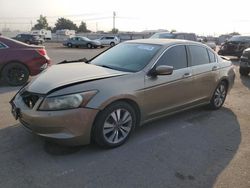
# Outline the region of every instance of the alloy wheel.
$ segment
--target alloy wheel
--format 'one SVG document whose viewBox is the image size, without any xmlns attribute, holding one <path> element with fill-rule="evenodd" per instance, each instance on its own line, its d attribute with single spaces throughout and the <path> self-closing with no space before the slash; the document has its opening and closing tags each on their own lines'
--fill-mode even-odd
<svg viewBox="0 0 250 188">
<path fill-rule="evenodd" d="M 103 134 L 106 141 L 111 144 L 115 144 L 121 142 L 126 139 L 130 132 L 132 128 L 132 125 L 133 121 L 131 113 L 128 110 L 119 108 L 110 113 L 107 117 L 104 123 L 103 130 Z"/>
<path fill-rule="evenodd" d="M 214 95 L 214 104 L 216 107 L 220 107 L 223 103 L 226 97 L 226 91 L 227 93 L 226 86 L 224 84 L 220 84 L 218 88 L 217 86 L 217 88 Z"/>
</svg>

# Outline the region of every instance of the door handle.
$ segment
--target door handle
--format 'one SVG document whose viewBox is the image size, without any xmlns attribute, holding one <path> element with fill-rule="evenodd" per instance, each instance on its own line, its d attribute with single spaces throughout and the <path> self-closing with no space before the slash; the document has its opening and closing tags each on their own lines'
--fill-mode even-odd
<svg viewBox="0 0 250 188">
<path fill-rule="evenodd" d="M 215 71 L 219 69 L 219 67 L 217 66 L 213 66 L 212 69 L 212 71 Z"/>
<path fill-rule="evenodd" d="M 192 75 L 193 74 L 188 72 L 184 74 L 183 77 L 184 78 L 191 77 Z"/>
</svg>

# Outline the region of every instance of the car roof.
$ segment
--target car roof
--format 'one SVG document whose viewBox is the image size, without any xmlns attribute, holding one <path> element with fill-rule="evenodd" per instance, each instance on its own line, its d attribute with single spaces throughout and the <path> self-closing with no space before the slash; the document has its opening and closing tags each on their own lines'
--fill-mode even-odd
<svg viewBox="0 0 250 188">
<path fill-rule="evenodd" d="M 188 44 L 192 44 L 196 45 L 205 46 L 205 47 L 207 46 L 198 42 L 186 40 L 172 39 L 165 39 L 159 38 L 161 39 L 156 38 L 158 39 L 141 39 L 135 40 L 125 41 L 125 43 L 135 43 L 150 44 L 166 46 L 168 46 L 176 44 L 181 44 L 185 45 Z"/>
</svg>

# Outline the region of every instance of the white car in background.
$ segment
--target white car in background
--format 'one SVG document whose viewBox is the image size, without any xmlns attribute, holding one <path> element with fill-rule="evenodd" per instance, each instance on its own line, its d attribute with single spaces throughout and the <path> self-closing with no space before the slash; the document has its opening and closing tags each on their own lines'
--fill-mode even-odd
<svg viewBox="0 0 250 188">
<path fill-rule="evenodd" d="M 118 37 L 114 36 L 104 36 L 96 40 L 98 41 L 102 44 L 100 45 L 107 45 L 114 46 L 119 43 L 120 43 L 120 39 Z"/>
</svg>

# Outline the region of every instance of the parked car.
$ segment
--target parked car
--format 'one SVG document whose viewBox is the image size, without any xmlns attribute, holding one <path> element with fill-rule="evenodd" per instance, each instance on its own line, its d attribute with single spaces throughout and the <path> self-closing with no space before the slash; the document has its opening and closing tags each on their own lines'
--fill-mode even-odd
<svg viewBox="0 0 250 188">
<path fill-rule="evenodd" d="M 151 39 L 155 38 L 159 38 L 174 39 L 181 39 L 193 41 L 197 41 L 197 37 L 196 34 L 192 33 L 176 32 L 158 32 L 160 33 L 156 33 L 150 37 Z"/>
<path fill-rule="evenodd" d="M 242 53 L 246 48 L 250 47 L 250 36 L 245 36 L 238 35 L 234 36 L 224 43 L 221 46 L 220 50 L 218 52 L 219 55 L 228 56 L 237 56 L 239 58 L 241 57 Z"/>
<path fill-rule="evenodd" d="M 213 109 L 219 109 L 223 104 L 234 82 L 235 74 L 232 63 L 222 59 L 212 50 L 205 45 L 197 42 L 177 40 L 155 39 L 143 39 L 123 42 L 117 45 L 85 63 L 73 63 L 54 65 L 23 88 L 17 94 L 11 101 L 13 115 L 28 129 L 36 134 L 49 139 L 71 145 L 88 144 L 92 138 L 99 145 L 105 147 L 115 147 L 121 145 L 128 139 L 135 127 L 169 114 L 202 105 L 208 105 Z"/>
<path fill-rule="evenodd" d="M 101 47 L 101 43 L 99 41 L 91 40 L 90 39 L 86 37 L 82 37 L 78 36 L 79 37 L 74 37 L 70 38 L 62 43 L 64 44 L 62 45 L 69 47 L 69 48 L 74 47 L 86 47 L 92 49 L 90 48 L 94 48 Z"/>
<path fill-rule="evenodd" d="M 120 41 L 120 39 L 118 37 L 114 36 L 104 36 L 96 40 L 98 41 L 102 44 L 100 45 L 108 45 L 113 46 L 117 45 Z"/>
<path fill-rule="evenodd" d="M 216 51 L 216 43 L 213 41 L 208 41 L 206 37 L 204 38 L 197 38 L 197 41 L 207 45 L 208 46 L 215 51 Z"/>
<path fill-rule="evenodd" d="M 43 44 L 44 41 L 45 40 L 38 35 L 30 34 L 18 34 L 17 36 L 13 38 L 13 39 L 29 44 L 37 44 L 35 45 Z"/>
<path fill-rule="evenodd" d="M 242 76 L 247 76 L 250 72 L 250 48 L 248 48 L 244 50 L 240 59 L 240 66 L 239 71 Z"/>
<path fill-rule="evenodd" d="M 36 75 L 42 71 L 47 68 L 50 63 L 50 59 L 47 55 L 45 48 L 42 46 L 36 46 L 28 45 L 24 43 L 11 39 L 1 36 L 0 37 L 0 76 L 3 81 L 8 84 L 13 86 L 17 86 L 25 84 L 29 78 L 29 74 L 30 76 Z"/>
</svg>

